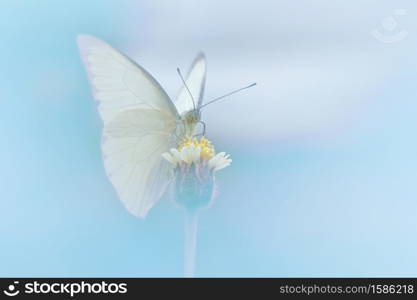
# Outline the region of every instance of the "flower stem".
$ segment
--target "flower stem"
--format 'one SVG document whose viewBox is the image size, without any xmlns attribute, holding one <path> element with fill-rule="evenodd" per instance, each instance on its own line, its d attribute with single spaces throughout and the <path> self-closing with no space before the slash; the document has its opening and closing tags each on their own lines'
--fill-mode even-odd
<svg viewBox="0 0 417 300">
<path fill-rule="evenodd" d="M 184 277 L 194 277 L 195 262 L 196 252 L 197 233 L 198 213 L 197 209 L 187 208 L 185 210 L 185 238 L 184 273 Z"/>
</svg>

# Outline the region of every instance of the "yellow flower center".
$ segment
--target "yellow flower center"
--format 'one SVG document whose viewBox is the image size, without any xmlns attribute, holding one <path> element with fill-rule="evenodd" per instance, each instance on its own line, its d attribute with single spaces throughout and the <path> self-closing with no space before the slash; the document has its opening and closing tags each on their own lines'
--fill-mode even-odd
<svg viewBox="0 0 417 300">
<path fill-rule="evenodd" d="M 180 151 L 184 148 L 192 145 L 196 147 L 200 147 L 201 150 L 200 155 L 202 159 L 209 159 L 215 156 L 215 150 L 211 142 L 207 139 L 203 137 L 201 137 L 199 141 L 197 138 L 188 136 L 188 137 L 184 138 L 179 144 L 178 149 Z"/>
</svg>

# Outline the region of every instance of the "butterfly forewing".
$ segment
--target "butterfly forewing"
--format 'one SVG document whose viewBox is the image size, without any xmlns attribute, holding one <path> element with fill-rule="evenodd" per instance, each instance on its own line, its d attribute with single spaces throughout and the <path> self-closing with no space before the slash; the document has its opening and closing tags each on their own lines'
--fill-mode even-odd
<svg viewBox="0 0 417 300">
<path fill-rule="evenodd" d="M 104 163 L 106 171 L 121 200 L 130 213 L 137 216 L 144 217 L 152 206 L 163 194 L 171 177 L 171 166 L 163 160 L 161 154 L 169 150 L 179 137 L 175 133 L 179 116 L 175 107 L 166 93 L 159 84 L 147 71 L 107 44 L 93 37 L 83 35 L 78 38 L 79 48 L 92 86 L 94 97 L 98 102 L 98 109 L 104 125 L 102 147 Z"/>
</svg>

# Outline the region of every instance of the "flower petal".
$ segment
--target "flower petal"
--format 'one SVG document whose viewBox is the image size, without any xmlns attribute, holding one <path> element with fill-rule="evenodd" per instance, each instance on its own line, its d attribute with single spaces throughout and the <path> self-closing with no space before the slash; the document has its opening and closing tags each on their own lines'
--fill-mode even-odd
<svg viewBox="0 0 417 300">
<path fill-rule="evenodd" d="M 228 158 L 230 156 L 225 154 L 225 152 L 221 152 L 219 153 L 211 159 L 210 159 L 208 163 L 208 167 L 214 171 L 217 171 L 226 167 L 230 165 L 232 160 Z"/>
<path fill-rule="evenodd" d="M 177 149 L 173 148 L 170 151 L 173 157 L 173 159 L 177 162 L 175 163 L 179 163 L 181 161 L 181 157 L 180 153 Z"/>
<path fill-rule="evenodd" d="M 191 164 L 193 161 L 194 149 L 196 148 L 192 145 L 185 147 L 181 150 L 181 157 L 182 161 L 183 161 L 188 164 Z"/>
<path fill-rule="evenodd" d="M 193 162 L 196 163 L 200 161 L 201 147 L 199 146 L 194 149 L 193 158 Z"/>
<path fill-rule="evenodd" d="M 166 152 L 162 154 L 162 157 L 175 166 L 177 163 L 174 158 L 170 153 Z"/>
<path fill-rule="evenodd" d="M 213 170 L 214 171 L 218 171 L 230 165 L 231 164 L 231 160 L 230 159 L 227 159 L 220 161 L 215 167 Z"/>
</svg>

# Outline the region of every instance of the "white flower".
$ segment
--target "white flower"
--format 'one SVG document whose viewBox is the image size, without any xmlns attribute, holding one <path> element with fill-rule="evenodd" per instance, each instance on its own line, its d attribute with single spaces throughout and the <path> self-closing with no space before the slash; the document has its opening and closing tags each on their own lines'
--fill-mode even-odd
<svg viewBox="0 0 417 300">
<path fill-rule="evenodd" d="M 188 137 L 179 144 L 178 149 L 173 148 L 168 152 L 163 153 L 162 156 L 175 167 L 179 166 L 184 165 L 184 166 L 193 164 L 201 168 L 208 168 L 208 170 L 217 171 L 222 169 L 230 165 L 232 161 L 226 153 L 222 152 L 215 154 L 214 148 L 209 140 L 208 140 L 203 137 L 199 140 L 195 138 Z"/>
<path fill-rule="evenodd" d="M 215 172 L 216 172 L 230 165 L 232 161 L 224 151 L 216 154 L 213 146 L 210 141 L 203 137 L 199 140 L 196 138 L 187 137 L 179 143 L 178 148 L 169 149 L 170 151 L 162 154 L 163 158 L 173 165 L 173 181 L 175 201 L 189 211 L 193 211 L 200 208 L 208 207 L 216 195 L 216 187 Z"/>
</svg>

